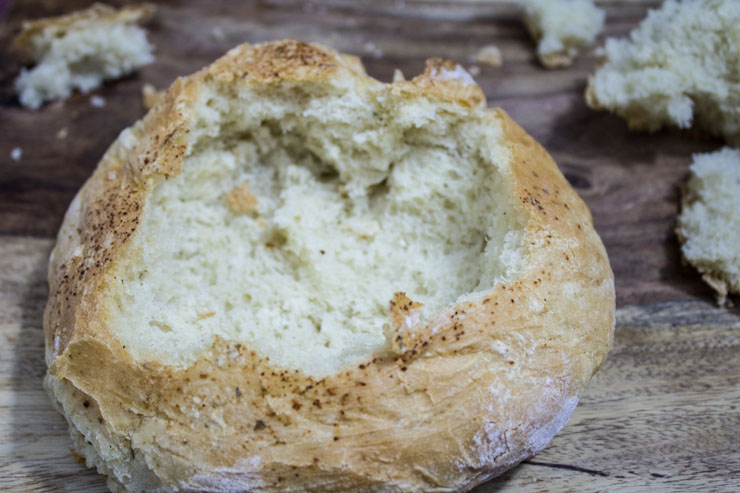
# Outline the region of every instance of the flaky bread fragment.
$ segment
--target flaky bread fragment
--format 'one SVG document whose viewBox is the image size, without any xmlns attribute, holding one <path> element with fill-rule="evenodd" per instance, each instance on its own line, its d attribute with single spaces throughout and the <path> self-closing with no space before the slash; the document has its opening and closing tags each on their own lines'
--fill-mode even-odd
<svg viewBox="0 0 740 493">
<path fill-rule="evenodd" d="M 677 233 L 682 245 L 682 252 L 686 260 L 700 271 L 704 280 L 716 291 L 718 303 L 722 305 L 729 304 L 727 294 L 740 294 L 740 150 L 727 147 L 715 152 L 694 155 L 690 177 L 683 189 L 682 211 L 678 221 Z"/>
<path fill-rule="evenodd" d="M 740 144 L 740 2 L 733 0 L 699 0 L 679 2 L 668 0 L 658 9 L 652 10 L 627 39 L 608 39 L 605 44 L 603 65 L 590 77 L 586 93 L 586 102 L 592 108 L 609 110 L 626 119 L 631 130 L 654 131 L 665 127 L 696 128 L 706 133 L 722 137 L 729 143 Z"/>
<path fill-rule="evenodd" d="M 605 359 L 613 338 L 614 290 L 612 271 L 587 209 L 544 150 L 501 110 L 487 110 L 483 93 L 464 70 L 450 61 L 430 60 L 423 75 L 386 85 L 366 76 L 356 62 L 322 46 L 282 41 L 238 47 L 196 74 L 177 80 L 145 118 L 121 133 L 70 206 L 49 263 L 50 297 L 44 320 L 48 364 L 47 389 L 69 421 L 76 452 L 106 476 L 113 490 L 254 491 L 457 491 L 469 489 L 543 449 L 568 420 L 585 385 Z M 227 195 L 248 182 L 250 212 L 231 207 Z"/>
<path fill-rule="evenodd" d="M 95 4 L 87 9 L 62 16 L 25 22 L 22 30 L 14 41 L 15 48 L 27 61 L 36 64 L 30 70 L 23 68 L 15 83 L 21 105 L 37 110 L 44 102 L 65 99 L 75 90 L 86 93 L 98 87 L 106 80 L 117 79 L 154 60 L 152 45 L 148 42 L 145 30 L 138 26 L 154 14 L 154 6 L 146 4 L 115 9 L 103 4 Z"/>
</svg>

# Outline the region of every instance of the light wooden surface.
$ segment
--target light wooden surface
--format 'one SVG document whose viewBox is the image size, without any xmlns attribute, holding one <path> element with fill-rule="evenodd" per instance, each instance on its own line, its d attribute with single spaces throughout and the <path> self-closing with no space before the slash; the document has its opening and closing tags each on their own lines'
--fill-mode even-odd
<svg viewBox="0 0 740 493">
<path fill-rule="evenodd" d="M 506 63 L 502 69 L 485 68 L 476 78 L 487 93 L 491 106 L 501 106 L 547 147 L 594 214 L 595 224 L 607 247 L 616 276 L 618 319 L 614 350 L 589 387 L 569 424 L 541 454 L 480 488 L 477 492 L 512 491 L 614 490 L 625 491 L 740 491 L 740 311 L 716 308 L 711 293 L 691 268 L 682 266 L 674 230 L 680 184 L 686 175 L 691 153 L 717 149 L 722 143 L 669 132 L 652 135 L 629 134 L 619 118 L 588 110 L 581 99 L 586 79 L 598 61 L 588 54 L 567 70 L 546 73 L 535 64 L 532 46 L 511 4 L 479 0 L 325 1 L 200 2 L 185 0 L 162 3 L 150 33 L 158 49 L 158 63 L 96 92 L 108 101 L 104 109 L 91 107 L 88 96 L 74 95 L 67 103 L 50 105 L 37 113 L 21 109 L 14 98 L 11 82 L 19 67 L 7 50 L 8 41 L 23 19 L 59 13 L 88 5 L 86 0 L 16 2 L 0 27 L 0 490 L 31 491 L 105 491 L 103 478 L 76 462 L 70 453 L 65 421 L 52 408 L 41 386 L 44 368 L 41 320 L 47 293 L 45 272 L 48 255 L 66 206 L 116 134 L 144 113 L 139 92 L 144 81 L 164 88 L 175 76 L 196 70 L 239 42 L 291 37 L 322 42 L 362 56 L 370 74 L 387 81 L 398 66 L 409 76 L 421 71 L 425 57 L 440 55 L 471 65 L 469 57 L 484 44 L 495 43 L 502 49 Z M 632 1 L 608 2 L 607 35 L 624 36 L 656 2 Z M 14 146 L 24 149 L 20 162 L 8 157 Z M 65 139 L 56 138 L 62 127 L 69 133 Z"/>
</svg>

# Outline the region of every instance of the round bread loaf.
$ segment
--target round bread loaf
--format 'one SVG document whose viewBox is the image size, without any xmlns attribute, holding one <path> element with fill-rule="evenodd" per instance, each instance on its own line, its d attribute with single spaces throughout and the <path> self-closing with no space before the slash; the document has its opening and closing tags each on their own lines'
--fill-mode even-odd
<svg viewBox="0 0 740 493">
<path fill-rule="evenodd" d="M 241 45 L 198 73 L 176 81 L 147 116 L 120 134 L 69 208 L 49 264 L 50 297 L 45 317 L 49 393 L 69 422 L 75 451 L 104 474 L 113 490 L 254 491 L 457 491 L 471 488 L 540 451 L 566 423 L 584 387 L 603 362 L 613 339 L 614 285 L 608 259 L 588 211 L 546 152 L 501 110 L 487 110 L 484 95 L 466 72 L 452 62 L 430 60 L 422 76 L 386 85 L 367 76 L 359 60 L 320 46 L 283 41 L 258 45 Z"/>
</svg>

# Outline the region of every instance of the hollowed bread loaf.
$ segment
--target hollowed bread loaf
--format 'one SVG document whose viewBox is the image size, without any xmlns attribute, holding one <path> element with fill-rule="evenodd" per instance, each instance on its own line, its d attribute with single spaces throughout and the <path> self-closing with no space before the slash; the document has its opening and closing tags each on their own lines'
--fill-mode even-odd
<svg viewBox="0 0 740 493">
<path fill-rule="evenodd" d="M 469 489 L 540 451 L 566 423 L 586 384 L 604 360 L 612 341 L 614 318 L 613 275 L 587 209 L 544 150 L 502 111 L 487 109 L 483 93 L 465 71 L 450 61 L 430 60 L 422 76 L 386 85 L 367 76 L 359 60 L 320 46 L 291 41 L 238 46 L 203 70 L 175 82 L 145 117 L 119 135 L 68 209 L 49 266 L 50 297 L 45 316 L 47 389 L 69 422 L 75 451 L 106 476 L 113 490 L 250 491 L 455 491 Z"/>
</svg>

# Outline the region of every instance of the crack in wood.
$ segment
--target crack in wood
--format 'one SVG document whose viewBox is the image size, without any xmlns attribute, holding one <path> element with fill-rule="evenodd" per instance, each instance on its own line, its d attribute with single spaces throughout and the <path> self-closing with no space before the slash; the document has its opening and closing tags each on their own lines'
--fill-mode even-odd
<svg viewBox="0 0 740 493">
<path fill-rule="evenodd" d="M 526 464 L 547 467 L 551 468 L 562 469 L 585 473 L 592 475 L 604 477 L 609 477 L 609 474 L 604 472 L 567 464 L 562 464 L 545 462 L 531 461 L 527 461 L 523 463 Z"/>
</svg>

